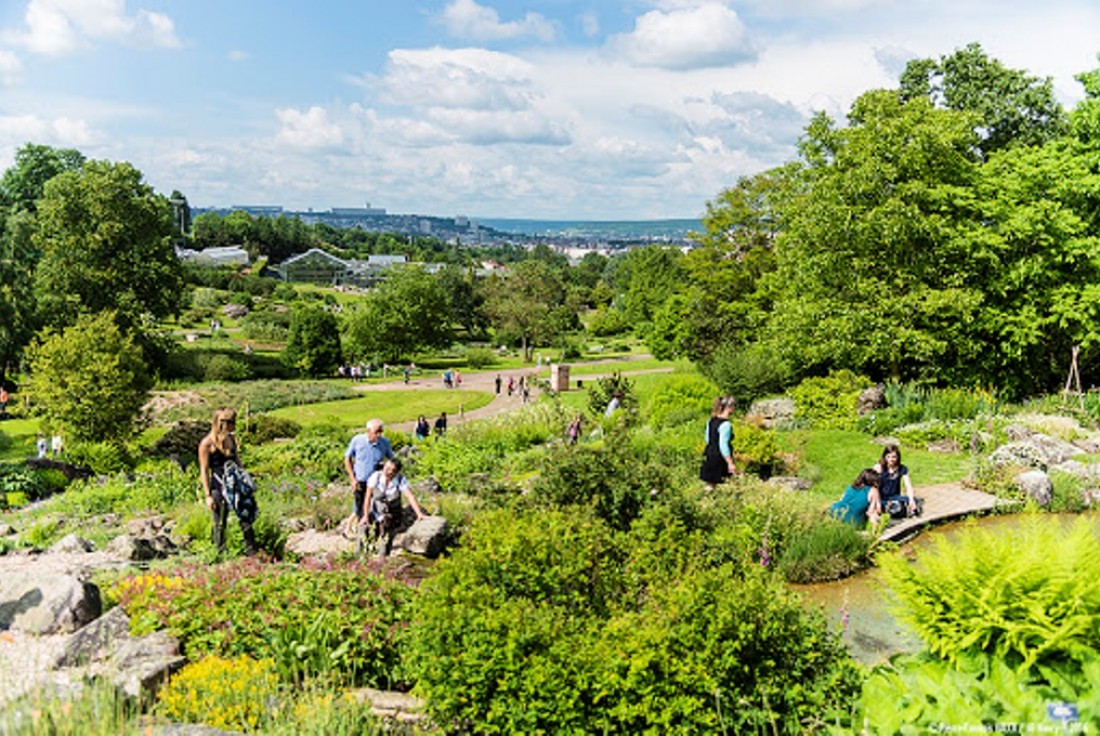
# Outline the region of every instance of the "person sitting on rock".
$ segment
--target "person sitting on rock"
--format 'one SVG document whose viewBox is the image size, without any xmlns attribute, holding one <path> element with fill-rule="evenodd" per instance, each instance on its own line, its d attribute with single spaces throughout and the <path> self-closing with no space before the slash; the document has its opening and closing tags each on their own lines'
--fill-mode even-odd
<svg viewBox="0 0 1100 736">
<path fill-rule="evenodd" d="M 367 519 L 365 523 L 371 527 L 371 532 L 377 536 L 379 557 L 385 557 L 388 553 L 394 536 L 398 530 L 403 514 L 401 502 L 402 496 L 406 499 L 416 515 L 417 520 L 424 519 L 425 515 L 411 490 L 409 482 L 401 471 L 402 465 L 400 458 L 391 458 L 386 460 L 381 469 L 373 472 L 367 482 L 366 497 Z"/>
</svg>

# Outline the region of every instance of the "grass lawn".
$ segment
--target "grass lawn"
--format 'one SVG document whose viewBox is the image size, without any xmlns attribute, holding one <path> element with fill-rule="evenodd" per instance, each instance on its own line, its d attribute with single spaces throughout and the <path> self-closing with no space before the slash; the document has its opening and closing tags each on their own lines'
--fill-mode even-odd
<svg viewBox="0 0 1100 736">
<path fill-rule="evenodd" d="M 291 407 L 284 407 L 268 413 L 273 416 L 278 416 L 293 420 L 305 427 L 334 422 L 349 428 L 361 428 L 369 418 L 377 417 L 388 423 L 415 421 L 420 414 L 433 418 L 446 411 L 449 416 L 459 417 L 460 411 L 469 411 L 487 405 L 492 399 L 492 394 L 486 392 L 462 390 L 439 390 L 387 391 L 369 392 L 359 398 L 317 403 Z"/>
<path fill-rule="evenodd" d="M 21 462 L 36 454 L 35 442 L 37 438 L 39 423 L 38 419 L 11 419 L 0 422 L 0 432 L 10 440 L 10 445 L 4 448 L 7 443 L 0 443 L 0 462 Z"/>
<path fill-rule="evenodd" d="M 854 431 L 836 430 L 796 430 L 778 433 L 777 438 L 785 451 L 803 453 L 803 466 L 799 474 L 815 483 L 811 492 L 825 498 L 839 498 L 845 489 L 863 468 L 871 467 L 880 459 L 882 446 L 874 443 L 869 435 Z M 972 459 L 966 453 L 944 454 L 903 446 L 901 450 L 904 464 L 909 468 L 911 478 L 919 496 L 919 486 L 958 481 L 968 476 L 972 468 Z"/>
</svg>

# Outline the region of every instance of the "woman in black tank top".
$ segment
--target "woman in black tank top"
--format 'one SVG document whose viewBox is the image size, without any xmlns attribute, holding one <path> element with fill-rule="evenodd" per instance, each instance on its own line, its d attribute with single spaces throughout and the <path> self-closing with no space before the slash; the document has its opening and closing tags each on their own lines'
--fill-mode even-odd
<svg viewBox="0 0 1100 736">
<path fill-rule="evenodd" d="M 200 442 L 198 450 L 200 481 L 205 494 L 205 504 L 213 515 L 213 527 L 212 540 L 219 553 L 225 552 L 226 544 L 226 529 L 229 507 L 224 494 L 224 475 L 226 462 L 232 461 L 239 464 L 238 444 L 235 435 L 236 411 L 223 408 L 215 411 L 210 432 Z M 240 521 L 245 544 L 245 553 L 250 555 L 256 552 L 255 538 L 251 523 Z"/>
</svg>

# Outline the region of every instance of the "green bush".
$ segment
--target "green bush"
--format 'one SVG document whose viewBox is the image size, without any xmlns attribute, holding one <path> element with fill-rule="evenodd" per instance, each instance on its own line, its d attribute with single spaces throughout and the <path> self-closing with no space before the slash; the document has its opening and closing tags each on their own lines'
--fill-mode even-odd
<svg viewBox="0 0 1100 736">
<path fill-rule="evenodd" d="M 147 471 L 131 476 L 121 473 L 95 479 L 75 481 L 68 488 L 63 498 L 66 511 L 85 517 L 111 513 L 130 514 L 149 511 L 163 513 L 170 511 L 182 502 L 193 501 L 197 496 L 198 480 L 194 475 L 182 472 L 174 463 L 163 461 L 158 465 L 149 464 Z"/>
<path fill-rule="evenodd" d="M 739 468 L 743 471 L 755 474 L 765 479 L 782 469 L 782 454 L 774 431 L 756 424 L 736 420 L 733 424 L 733 452 Z"/>
<path fill-rule="evenodd" d="M 78 442 L 70 445 L 65 450 L 66 458 L 71 464 L 89 468 L 96 474 L 105 475 L 123 472 L 129 470 L 133 467 L 133 459 L 124 445 L 116 442 Z"/>
<path fill-rule="evenodd" d="M 242 441 L 251 446 L 259 445 L 278 439 L 294 439 L 302 430 L 301 425 L 294 421 L 286 418 L 264 414 L 258 414 L 250 417 L 247 430 L 241 433 Z"/>
<path fill-rule="evenodd" d="M 698 375 L 671 375 L 657 387 L 648 397 L 644 404 L 644 413 L 651 425 L 658 427 L 666 427 L 692 420 L 702 420 L 710 411 L 713 401 L 719 394 L 718 388 L 710 381 Z"/>
<path fill-rule="evenodd" d="M 241 319 L 240 323 L 245 337 L 250 340 L 264 342 L 285 342 L 288 338 L 290 322 L 290 317 L 289 313 L 267 310 L 251 312 Z"/>
<path fill-rule="evenodd" d="M 204 380 L 209 381 L 243 381 L 251 378 L 251 371 L 248 364 L 240 358 L 223 353 L 219 353 L 210 356 L 206 363 L 204 370 Z"/>
<path fill-rule="evenodd" d="M 227 295 L 223 292 L 219 292 L 217 289 L 206 287 L 197 287 L 192 292 L 191 304 L 193 308 L 206 309 L 217 309 L 225 303 Z"/>
<path fill-rule="evenodd" d="M 48 477 L 39 472 L 32 470 L 22 463 L 2 463 L 0 467 L 0 499 L 13 494 L 19 494 L 28 501 L 33 501 L 48 495 L 55 489 L 51 487 Z"/>
<path fill-rule="evenodd" d="M 700 571 L 697 557 L 673 542 L 680 535 L 670 531 L 661 550 L 623 568 L 623 555 L 641 551 L 601 523 L 556 510 L 535 514 L 490 513 L 476 519 L 462 546 L 423 584 L 408 637 L 408 660 L 433 718 L 443 729 L 473 733 L 803 733 L 834 716 L 842 719 L 859 680 L 847 654 L 818 614 L 807 613 L 788 588 L 764 573 L 743 578 L 728 567 Z M 637 577 L 622 572 L 643 569 L 665 573 Z M 651 523 L 648 535 L 663 535 L 660 523 Z"/>
<path fill-rule="evenodd" d="M 830 518 L 824 518 L 797 534 L 789 535 L 778 559 L 778 569 L 788 581 L 796 583 L 818 582 L 843 578 L 867 566 L 871 538 L 853 525 Z"/>
<path fill-rule="evenodd" d="M 573 506 L 585 507 L 614 529 L 626 530 L 639 515 L 652 496 L 669 485 L 668 473 L 664 466 L 633 450 L 627 438 L 616 434 L 601 445 L 578 445 L 565 452 L 547 457 L 540 475 L 535 481 L 527 498 L 530 503 L 551 509 Z"/>
<path fill-rule="evenodd" d="M 637 409 L 637 400 L 634 381 L 617 372 L 610 376 L 598 378 L 592 382 L 586 382 L 587 406 L 590 415 L 596 417 L 603 417 L 607 407 L 613 396 L 617 394 L 621 395 L 620 404 L 618 415 L 629 418 L 633 417 Z"/>
<path fill-rule="evenodd" d="M 466 362 L 469 367 L 473 369 L 481 369 L 497 364 L 497 359 L 495 353 L 491 348 L 483 347 L 474 347 L 466 350 Z"/>
<path fill-rule="evenodd" d="M 807 378 L 790 392 L 796 403 L 795 418 L 809 420 L 815 428 L 828 429 L 854 429 L 858 426 L 857 401 L 861 392 L 872 385 L 871 381 L 846 369 L 833 372 L 825 377 L 817 377 Z"/>
<path fill-rule="evenodd" d="M 781 392 L 786 386 L 790 378 L 790 371 L 774 350 L 762 345 L 722 345 L 701 364 L 701 371 L 726 393 L 732 395 L 743 405 L 747 406 L 756 399 Z"/>
</svg>

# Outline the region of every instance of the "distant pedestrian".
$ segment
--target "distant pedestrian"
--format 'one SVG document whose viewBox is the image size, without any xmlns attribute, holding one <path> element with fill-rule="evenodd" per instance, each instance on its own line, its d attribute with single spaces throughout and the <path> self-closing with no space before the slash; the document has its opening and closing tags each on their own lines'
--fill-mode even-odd
<svg viewBox="0 0 1100 736">
<path fill-rule="evenodd" d="M 496 395 L 500 395 L 502 386 L 502 378 L 500 374 L 497 374 L 494 381 L 495 385 L 495 391 Z"/>
<path fill-rule="evenodd" d="M 63 452 L 63 439 L 60 433 L 55 433 L 51 439 L 51 453 L 54 458 L 58 458 Z"/>
<path fill-rule="evenodd" d="M 507 391 L 508 397 L 512 397 L 515 389 L 515 382 L 514 377 L 510 376 L 508 380 Z"/>
<path fill-rule="evenodd" d="M 410 368 L 407 364 L 403 366 L 403 380 L 406 385 L 410 382 Z"/>
<path fill-rule="evenodd" d="M 447 417 L 446 412 L 441 412 L 440 417 L 435 420 L 434 427 L 434 433 L 437 438 L 442 439 L 447 434 Z"/>
<path fill-rule="evenodd" d="M 454 374 L 454 380 L 456 388 L 461 388 L 462 380 L 461 371 L 456 370 Z"/>
<path fill-rule="evenodd" d="M 431 428 L 428 421 L 424 415 L 419 415 L 415 429 L 415 435 L 418 441 L 422 442 L 427 439 L 428 435 L 430 434 Z"/>
<path fill-rule="evenodd" d="M 47 457 L 48 445 L 46 438 L 43 435 L 39 435 L 36 442 L 37 458 L 43 458 Z"/>
<path fill-rule="evenodd" d="M 0 386 L 0 415 L 6 415 L 6 407 L 10 398 L 8 392 L 4 386 Z M 498 394 L 499 392 L 499 385 L 498 387 Z"/>
<path fill-rule="evenodd" d="M 570 445 L 576 445 L 582 430 L 582 418 L 581 414 L 576 414 L 573 419 L 569 424 L 567 429 L 568 443 Z"/>
</svg>

